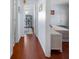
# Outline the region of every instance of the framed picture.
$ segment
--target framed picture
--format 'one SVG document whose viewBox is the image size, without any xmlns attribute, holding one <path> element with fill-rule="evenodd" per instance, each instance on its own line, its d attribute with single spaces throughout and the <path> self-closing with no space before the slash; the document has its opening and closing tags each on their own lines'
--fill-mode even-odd
<svg viewBox="0 0 79 59">
<path fill-rule="evenodd" d="M 51 15 L 55 15 L 55 10 L 51 10 Z"/>
</svg>

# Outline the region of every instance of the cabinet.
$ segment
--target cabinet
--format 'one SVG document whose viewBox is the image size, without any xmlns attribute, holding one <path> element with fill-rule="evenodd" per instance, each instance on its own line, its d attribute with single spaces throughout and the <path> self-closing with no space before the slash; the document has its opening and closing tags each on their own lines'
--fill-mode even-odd
<svg viewBox="0 0 79 59">
<path fill-rule="evenodd" d="M 52 31 L 51 38 L 51 49 L 54 50 L 60 50 L 61 53 L 62 51 L 62 34 L 58 32 L 54 31 Z"/>
</svg>

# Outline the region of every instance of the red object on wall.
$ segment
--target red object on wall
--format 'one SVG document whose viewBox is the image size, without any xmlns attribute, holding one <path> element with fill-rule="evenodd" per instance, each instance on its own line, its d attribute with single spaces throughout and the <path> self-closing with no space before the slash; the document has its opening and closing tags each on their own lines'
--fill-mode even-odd
<svg viewBox="0 0 79 59">
<path fill-rule="evenodd" d="M 55 14 L 55 10 L 51 10 L 51 15 L 54 15 Z"/>
</svg>

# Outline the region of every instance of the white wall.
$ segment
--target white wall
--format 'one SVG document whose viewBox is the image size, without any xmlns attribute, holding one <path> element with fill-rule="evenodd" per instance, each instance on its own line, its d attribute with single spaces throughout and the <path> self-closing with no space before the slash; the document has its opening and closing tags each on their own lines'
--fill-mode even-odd
<svg viewBox="0 0 79 59">
<path fill-rule="evenodd" d="M 68 26 L 69 24 L 68 25 L 69 21 L 69 8 L 68 3 L 63 4 L 65 3 L 59 4 L 53 4 L 53 0 L 51 3 L 51 10 L 55 10 L 55 15 L 51 15 L 51 19 L 50 23 L 53 25 L 61 25 Z"/>
<path fill-rule="evenodd" d="M 11 0 L 11 12 L 10 25 L 10 57 L 12 55 L 13 47 L 14 38 L 13 29 L 13 15 L 14 13 L 13 14 L 14 10 L 13 12 L 14 6 L 13 8 L 14 4 L 13 2 L 15 1 Z"/>
<path fill-rule="evenodd" d="M 39 0 L 38 3 L 38 8 L 40 8 L 41 3 L 42 5 L 42 10 L 40 12 L 38 9 L 38 38 L 42 47 L 45 54 L 46 54 L 45 49 L 45 44 L 46 38 L 45 33 L 46 35 L 45 29 L 46 31 L 45 27 L 46 29 L 45 25 L 46 19 L 46 15 L 45 4 L 45 0 Z"/>
<path fill-rule="evenodd" d="M 18 9 L 17 14 L 18 19 L 17 17 L 18 20 L 17 22 L 18 24 L 17 23 L 18 26 L 18 31 L 17 29 L 18 35 L 17 33 L 17 38 L 16 42 L 19 42 L 20 37 L 24 35 L 24 18 L 25 20 L 24 9 L 23 0 L 18 0 L 18 4 L 17 9 L 18 7 L 17 11 Z"/>
<path fill-rule="evenodd" d="M 33 9 L 32 11 L 33 15 L 32 13 L 33 19 L 33 25 L 35 35 L 36 33 L 36 3 L 34 3 L 32 9 Z"/>
<path fill-rule="evenodd" d="M 44 53 L 46 57 L 50 57 L 51 55 L 51 48 L 50 35 L 50 30 L 49 26 L 50 22 L 49 24 L 50 16 L 50 0 L 39 0 L 38 3 L 38 38 L 43 49 Z M 39 9 L 41 9 L 40 6 L 41 8 L 41 6 L 42 3 L 42 9 L 40 12 Z"/>
<path fill-rule="evenodd" d="M 46 53 L 48 57 L 51 57 L 51 36 L 50 38 L 51 34 L 51 30 L 49 24 L 50 26 L 50 18 L 51 20 L 50 14 L 51 2 L 51 0 L 46 0 L 46 43 L 45 41 L 46 49 Z"/>
<path fill-rule="evenodd" d="M 38 1 L 36 1 L 34 5 L 34 23 L 33 21 L 34 25 L 34 32 L 37 37 L 38 35 Z"/>
<path fill-rule="evenodd" d="M 24 12 L 23 7 L 23 2 L 22 1 L 24 0 L 11 0 L 11 19 L 10 26 L 11 24 L 10 31 L 10 56 L 11 56 L 13 52 L 13 48 L 15 43 L 19 42 L 19 40 L 21 36 L 22 34 L 23 36 L 23 22 L 24 16 L 23 18 L 24 15 L 23 10 Z M 19 6 L 20 8 L 21 9 L 18 8 Z"/>
<path fill-rule="evenodd" d="M 17 9 L 16 11 L 17 5 L 16 6 L 17 2 L 16 0 L 11 0 L 11 16 L 10 27 L 11 25 L 10 30 L 10 56 L 11 56 L 13 52 L 13 48 L 16 41 L 16 27 L 17 17 L 17 13 L 16 15 Z"/>
</svg>

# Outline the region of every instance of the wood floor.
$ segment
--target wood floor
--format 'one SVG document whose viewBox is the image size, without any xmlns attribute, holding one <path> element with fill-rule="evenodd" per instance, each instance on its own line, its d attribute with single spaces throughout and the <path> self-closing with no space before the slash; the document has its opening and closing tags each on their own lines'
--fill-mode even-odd
<svg viewBox="0 0 79 59">
<path fill-rule="evenodd" d="M 63 52 L 61 53 L 58 51 L 52 51 L 51 56 L 52 54 L 52 57 L 48 59 L 69 59 L 69 44 L 67 43 L 63 43 Z"/>
<path fill-rule="evenodd" d="M 52 51 L 52 53 L 50 54 L 52 54 L 51 58 L 46 58 L 44 54 L 42 49 L 38 40 L 35 36 L 36 35 L 28 35 L 26 36 L 21 38 L 19 42 L 20 43 L 16 43 L 13 49 L 13 56 L 12 54 L 11 59 L 68 59 L 68 53 L 69 55 L 68 51 L 69 47 L 68 49 L 68 43 L 64 43 L 63 46 L 64 49 L 62 50 L 65 52 L 61 53 L 60 53 L 56 51 Z"/>
</svg>

